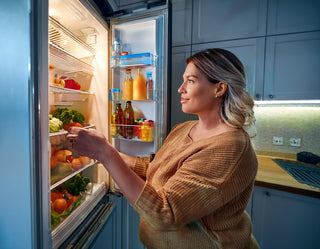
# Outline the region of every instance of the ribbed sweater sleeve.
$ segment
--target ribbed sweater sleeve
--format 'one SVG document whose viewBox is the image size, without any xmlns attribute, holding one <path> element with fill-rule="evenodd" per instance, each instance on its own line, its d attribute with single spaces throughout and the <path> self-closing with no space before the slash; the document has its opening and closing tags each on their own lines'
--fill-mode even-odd
<svg viewBox="0 0 320 249">
<path fill-rule="evenodd" d="M 243 192 L 254 181 L 256 162 L 252 161 L 253 156 L 247 153 L 250 141 L 243 132 L 234 132 L 217 136 L 208 143 L 208 140 L 188 144 L 185 140 L 181 140 L 181 136 L 185 135 L 186 130 L 182 129 L 178 129 L 174 133 L 169 136 L 168 140 L 157 154 L 157 157 L 162 159 L 152 163 L 154 169 L 150 168 L 147 175 L 147 180 L 144 188 L 134 206 L 135 210 L 155 229 L 160 230 L 175 230 L 186 224 L 199 219 L 213 213 L 228 202 L 238 197 L 239 193 Z M 211 229 L 225 229 L 237 220 L 226 220 L 226 222 L 218 224 L 211 224 Z M 176 172 L 171 175 L 172 169 Z M 148 178 L 148 174 L 153 177 Z"/>
<path fill-rule="evenodd" d="M 146 173 L 149 163 L 149 157 L 136 157 L 134 166 L 133 170 L 136 174 L 145 179 L 146 177 Z"/>
</svg>

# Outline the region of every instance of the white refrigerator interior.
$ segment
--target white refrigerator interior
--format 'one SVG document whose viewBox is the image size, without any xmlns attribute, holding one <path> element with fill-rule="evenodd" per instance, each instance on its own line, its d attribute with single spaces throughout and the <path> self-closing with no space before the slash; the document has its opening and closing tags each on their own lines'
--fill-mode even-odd
<svg viewBox="0 0 320 249">
<path fill-rule="evenodd" d="M 75 116 L 69 121 L 65 117 L 69 115 L 67 111 L 76 111 L 84 116 L 83 126 L 89 129 L 95 128 L 108 137 L 108 41 L 108 31 L 105 25 L 100 21 L 84 6 L 78 1 L 49 0 L 49 7 L 49 112 L 63 122 L 64 128 L 50 133 L 50 176 L 52 247 L 58 248 L 71 234 L 88 215 L 107 192 L 109 185 L 109 175 L 102 165 L 91 159 L 72 154 L 70 145 L 66 139 L 67 129 L 64 122 L 79 123 Z M 87 190 L 74 197 L 74 203 L 66 210 L 61 213 L 52 196 L 64 191 L 69 182 L 79 176 L 89 179 L 86 186 Z M 61 110 L 60 115 L 56 114 L 57 110 Z"/>
</svg>

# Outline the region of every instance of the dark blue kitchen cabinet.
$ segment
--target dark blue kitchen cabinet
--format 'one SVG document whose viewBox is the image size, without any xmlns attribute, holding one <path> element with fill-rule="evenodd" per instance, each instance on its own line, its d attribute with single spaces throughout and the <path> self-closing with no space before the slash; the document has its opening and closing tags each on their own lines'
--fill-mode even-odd
<svg viewBox="0 0 320 249">
<path fill-rule="evenodd" d="M 172 0 L 172 24 L 173 22 L 172 29 L 172 46 L 190 45 L 191 43 L 192 18 L 192 0 Z"/>
<path fill-rule="evenodd" d="M 255 186 L 252 201 L 252 211 L 251 215 L 253 224 L 253 233 L 260 246 L 261 249 L 290 248 L 291 249 L 316 249 L 320 248 L 320 241 L 319 237 L 320 225 L 320 199 L 273 189 L 263 187 Z"/>
<path fill-rule="evenodd" d="M 114 208 L 109 212 L 111 212 L 108 216 L 101 229 L 92 243 L 89 248 L 92 249 L 106 249 L 104 248 L 112 249 L 116 249 L 121 248 L 119 243 L 121 242 L 117 236 L 119 235 L 117 231 L 117 225 L 118 227 L 117 218 L 117 211 L 114 204 Z"/>
<path fill-rule="evenodd" d="M 129 203 L 125 197 L 122 197 L 122 224 L 122 248 L 125 249 L 145 249 L 144 245 L 140 242 L 139 237 L 139 215 L 133 208 Z"/>
<path fill-rule="evenodd" d="M 183 74 L 185 70 L 186 66 L 186 60 L 191 54 L 191 46 L 183 46 L 179 47 L 172 47 L 172 57 L 171 80 L 171 110 L 170 115 L 171 121 L 171 129 L 175 125 L 179 123 L 197 118 L 197 115 L 187 114 L 182 112 L 180 100 L 181 98 L 180 93 L 179 95 L 178 90 L 181 85 L 183 81 Z"/>
<path fill-rule="evenodd" d="M 314 31 L 319 30 L 320 26 L 320 17 L 319 13 L 320 9 L 320 0 L 290 0 L 292 1 L 284 0 L 268 0 L 268 14 L 267 31 L 267 35 L 283 34 L 290 33 L 299 32 Z"/>
<path fill-rule="evenodd" d="M 265 64 L 264 97 L 265 100 L 306 100 L 319 99 L 320 95 L 320 56 L 320 32 L 307 32 L 285 35 L 280 35 L 267 37 L 266 44 L 266 60 Z"/>
<path fill-rule="evenodd" d="M 256 38 L 246 39 L 227 41 L 208 43 L 199 45 L 194 45 L 192 48 L 192 53 L 194 53 L 207 48 L 221 48 L 226 49 L 232 52 L 241 60 L 244 65 L 247 77 L 246 89 L 254 98 L 258 100 L 262 98 L 263 94 L 264 59 L 265 39 L 264 37 L 260 38 Z"/>
<path fill-rule="evenodd" d="M 263 0 L 230 0 L 226 1 L 216 0 L 198 0 L 193 2 L 193 18 L 192 43 L 202 43 L 225 40 L 262 36 L 266 35 L 267 1 Z"/>
</svg>

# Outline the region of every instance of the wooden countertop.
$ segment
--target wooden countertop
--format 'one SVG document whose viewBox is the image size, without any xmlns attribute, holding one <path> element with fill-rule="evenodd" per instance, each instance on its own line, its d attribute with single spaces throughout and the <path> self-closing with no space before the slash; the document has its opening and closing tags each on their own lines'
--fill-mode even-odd
<svg viewBox="0 0 320 249">
<path fill-rule="evenodd" d="M 310 196 L 320 198 L 320 188 L 313 187 L 299 182 L 276 163 L 271 159 L 277 158 L 293 160 L 293 158 L 273 156 L 261 155 L 257 155 L 259 165 L 255 183 L 255 185 L 265 187 L 296 193 Z"/>
</svg>

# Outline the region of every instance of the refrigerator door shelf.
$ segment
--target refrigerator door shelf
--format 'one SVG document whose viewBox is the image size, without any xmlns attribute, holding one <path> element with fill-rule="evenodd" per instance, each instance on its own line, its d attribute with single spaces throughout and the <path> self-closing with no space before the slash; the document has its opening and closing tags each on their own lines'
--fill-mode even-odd
<svg viewBox="0 0 320 249">
<path fill-rule="evenodd" d="M 119 67 L 122 68 L 126 68 L 145 67 L 156 66 L 156 59 L 157 57 L 150 53 L 142 53 L 138 54 L 135 54 L 123 55 L 119 57 L 113 56 L 110 59 L 110 67 L 113 68 Z"/>
<path fill-rule="evenodd" d="M 89 214 L 97 204 L 106 194 L 106 187 L 103 183 L 101 184 L 93 184 L 93 189 L 92 194 L 86 194 L 85 199 L 82 204 L 75 209 L 59 226 L 52 231 L 52 236 L 53 248 L 58 248 L 71 234 L 79 225 Z"/>
</svg>

